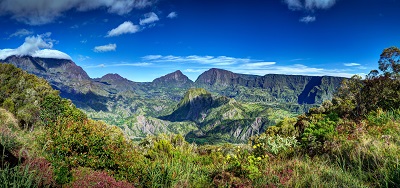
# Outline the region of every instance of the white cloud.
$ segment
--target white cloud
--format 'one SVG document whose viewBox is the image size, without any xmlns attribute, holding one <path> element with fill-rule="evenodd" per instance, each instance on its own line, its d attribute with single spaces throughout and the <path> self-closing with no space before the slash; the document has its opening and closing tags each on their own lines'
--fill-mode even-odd
<svg viewBox="0 0 400 188">
<path fill-rule="evenodd" d="M 54 40 L 53 40 L 49 38 L 51 34 L 50 32 L 44 34 L 35 36 L 25 37 L 25 41 L 22 45 L 15 49 L 4 49 L 0 50 L 0 59 L 5 59 L 10 56 L 14 55 L 19 56 L 23 56 L 28 55 L 34 57 L 47 58 L 66 59 L 71 60 L 70 56 L 60 51 L 56 50 L 52 50 Z"/>
<path fill-rule="evenodd" d="M 348 77 L 348 78 L 354 75 L 354 73 L 350 73 L 345 70 L 333 69 L 327 69 L 311 67 L 305 65 L 299 64 L 295 64 L 293 65 L 282 66 L 278 65 L 273 65 L 261 68 L 249 69 L 245 69 L 238 67 L 239 68 L 235 67 L 227 68 L 230 70 L 234 72 L 245 74 L 261 75 L 270 74 L 276 74 L 297 75 L 322 76 L 331 76 Z"/>
<path fill-rule="evenodd" d="M 154 12 L 150 12 L 145 14 L 144 15 L 144 19 L 140 19 L 140 23 L 139 21 L 140 25 L 142 25 L 149 24 L 155 22 L 159 20 L 158 16 Z"/>
<path fill-rule="evenodd" d="M 210 56 L 200 56 L 196 55 L 184 56 L 174 56 L 170 55 L 166 56 L 156 55 L 149 55 L 151 56 L 147 56 L 141 57 L 146 60 L 150 60 L 156 62 L 167 62 L 188 63 L 195 63 L 213 65 L 223 66 L 224 65 L 231 65 L 241 63 L 248 63 L 255 60 L 253 60 L 246 58 L 239 58 L 224 56 L 216 56 L 218 57 Z"/>
<path fill-rule="evenodd" d="M 308 16 L 301 18 L 299 21 L 301 22 L 308 23 L 316 21 L 316 17 L 312 16 Z"/>
<path fill-rule="evenodd" d="M 154 60 L 162 58 L 164 56 L 158 55 L 149 55 L 142 57 L 142 59 L 149 60 Z"/>
<path fill-rule="evenodd" d="M 69 10 L 73 10 L 84 11 L 92 10 L 100 8 L 107 8 L 109 13 L 113 13 L 121 15 L 131 12 L 134 8 L 138 9 L 146 7 L 152 5 L 155 0 L 100 0 L 96 1 L 92 0 L 37 0 L 33 1 L 21 0 L 2 0 L 0 3 L 0 14 L 5 15 L 10 15 L 14 19 L 21 22 L 31 25 L 41 25 L 53 22 L 55 20 L 60 17 Z"/>
<path fill-rule="evenodd" d="M 201 73 L 207 71 L 207 69 L 186 69 L 184 70 L 183 71 L 183 72 L 192 73 Z"/>
<path fill-rule="evenodd" d="M 92 59 L 88 56 L 80 55 L 78 55 L 78 61 L 84 61 L 90 59 Z"/>
<path fill-rule="evenodd" d="M 303 6 L 301 2 L 299 1 L 301 0 L 284 0 L 285 3 L 288 4 L 289 9 L 294 10 L 299 10 L 303 8 Z"/>
<path fill-rule="evenodd" d="M 166 55 L 168 56 L 158 55 L 149 55 L 142 57 L 142 59 L 149 62 L 163 66 L 172 66 L 166 63 L 174 64 L 172 65 L 176 68 L 183 67 L 183 72 L 190 73 L 200 73 L 211 68 L 218 68 L 228 70 L 237 73 L 257 75 L 274 74 L 300 75 L 321 76 L 331 76 L 350 77 L 355 74 L 354 70 L 346 68 L 340 69 L 336 69 L 313 67 L 302 64 L 281 65 L 273 61 L 267 61 L 248 58 L 241 58 L 225 56 L 201 56 L 197 55 L 183 56 Z M 357 66 L 358 72 L 360 70 Z M 299 58 L 294 61 L 300 60 Z"/>
<path fill-rule="evenodd" d="M 167 17 L 168 18 L 172 19 L 177 17 L 179 15 L 175 12 L 172 12 L 168 14 Z"/>
<path fill-rule="evenodd" d="M 310 10 L 317 9 L 326 9 L 330 8 L 335 4 L 336 0 L 306 0 L 305 3 L 305 8 Z"/>
<path fill-rule="evenodd" d="M 345 63 L 342 65 L 350 67 L 355 66 L 359 66 L 362 64 L 356 63 Z"/>
<path fill-rule="evenodd" d="M 90 66 L 85 66 L 85 68 L 97 68 L 114 67 L 121 67 L 125 66 L 138 67 L 146 67 L 154 64 L 150 63 L 143 62 L 137 63 L 131 63 L 121 62 L 123 63 L 111 64 L 102 64 Z"/>
<path fill-rule="evenodd" d="M 27 36 L 33 34 L 33 31 L 30 31 L 26 29 L 20 29 L 18 30 L 14 33 L 9 36 L 9 38 L 14 37 L 20 37 Z"/>
<path fill-rule="evenodd" d="M 139 26 L 135 25 L 131 22 L 130 21 L 126 21 L 120 25 L 116 28 L 112 29 L 113 30 L 108 31 L 108 33 L 106 37 L 110 37 L 122 35 L 122 34 L 135 33 L 139 31 Z"/>
<path fill-rule="evenodd" d="M 284 0 L 284 1 L 288 6 L 289 9 L 294 10 L 308 10 L 323 9 L 327 9 L 332 7 L 336 2 L 336 0 Z"/>
<path fill-rule="evenodd" d="M 105 52 L 112 51 L 116 51 L 117 44 L 116 46 L 116 44 L 107 44 L 109 45 L 97 46 L 92 50 L 95 52 Z"/>
<path fill-rule="evenodd" d="M 243 68 L 250 68 L 252 69 L 257 68 L 261 68 L 267 66 L 275 65 L 277 63 L 275 62 L 258 62 L 254 63 L 247 63 L 242 65 Z"/>
<path fill-rule="evenodd" d="M 289 9 L 295 11 L 301 11 L 309 13 L 309 12 L 313 12 L 318 9 L 328 9 L 332 7 L 336 2 L 336 0 L 283 0 L 283 2 L 287 4 Z M 305 16 L 298 21 L 306 23 L 314 22 L 316 19 L 316 17 L 314 16 Z"/>
</svg>

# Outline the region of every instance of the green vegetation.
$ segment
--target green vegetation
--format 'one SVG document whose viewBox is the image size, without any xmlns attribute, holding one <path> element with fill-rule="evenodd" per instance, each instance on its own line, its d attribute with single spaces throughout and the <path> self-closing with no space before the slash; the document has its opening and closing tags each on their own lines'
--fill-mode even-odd
<svg viewBox="0 0 400 188">
<path fill-rule="evenodd" d="M 331 101 L 325 101 L 321 106 L 310 109 L 308 113 L 292 118 L 289 112 L 281 111 L 258 104 L 241 103 L 230 99 L 208 109 L 207 114 L 215 114 L 203 119 L 232 116 L 217 126 L 209 128 L 206 123 L 200 130 L 191 132 L 204 140 L 224 137 L 221 130 L 233 130 L 232 135 L 254 129 L 252 124 L 245 129 L 244 124 L 248 125 L 247 119 L 256 118 L 260 124 L 264 118 L 274 125 L 265 127 L 265 132 L 252 136 L 246 144 L 197 145 L 186 141 L 184 137 L 178 134 L 160 134 L 156 136 L 149 136 L 135 143 L 128 139 L 119 128 L 89 118 L 69 101 L 61 98 L 57 94 L 47 83 L 12 66 L 0 64 L 0 74 L 1 80 L 0 137 L 1 155 L 0 178 L 3 187 L 75 187 L 84 185 L 90 187 L 186 187 L 400 187 L 400 81 L 398 75 L 398 49 L 394 47 L 384 50 L 381 56 L 380 71 L 373 71 L 363 80 L 356 76 L 344 82 Z M 210 97 L 211 103 L 218 99 L 201 92 L 205 99 Z M 208 133 L 214 137 L 201 136 L 199 131 Z M 189 97 L 189 104 L 197 97 Z M 35 112 L 36 116 L 28 116 Z"/>
</svg>

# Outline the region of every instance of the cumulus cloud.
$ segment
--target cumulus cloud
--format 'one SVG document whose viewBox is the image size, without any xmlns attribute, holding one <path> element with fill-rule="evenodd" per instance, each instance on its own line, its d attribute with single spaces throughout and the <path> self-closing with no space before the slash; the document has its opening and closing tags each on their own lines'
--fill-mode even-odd
<svg viewBox="0 0 400 188">
<path fill-rule="evenodd" d="M 153 23 L 159 20 L 159 17 L 154 12 L 151 12 L 144 14 L 144 19 L 140 19 L 140 25 L 143 25 Z"/>
<path fill-rule="evenodd" d="M 126 14 L 130 12 L 134 9 L 138 9 L 146 7 L 152 5 L 155 0 L 102 0 L 98 1 L 90 0 L 37 0 L 33 1 L 21 0 L 2 0 L 0 3 L 0 14 L 10 15 L 14 19 L 21 22 L 31 25 L 41 25 L 53 22 L 54 20 L 63 15 L 64 12 L 71 10 L 86 11 L 101 8 L 107 8 L 108 12 L 117 14 L 121 15 Z"/>
<path fill-rule="evenodd" d="M 71 60 L 70 56 L 60 51 L 56 50 L 52 50 L 54 40 L 53 40 L 49 38 L 51 34 L 50 32 L 44 34 L 35 36 L 30 36 L 25 38 L 25 42 L 22 45 L 15 49 L 4 49 L 0 50 L 0 59 L 5 59 L 10 56 L 14 55 L 19 56 L 24 56 L 28 55 L 34 57 L 46 58 L 67 59 Z"/>
<path fill-rule="evenodd" d="M 10 35 L 9 38 L 16 37 L 20 37 L 27 36 L 33 34 L 33 31 L 32 31 L 25 29 L 20 29 Z"/>
<path fill-rule="evenodd" d="M 308 23 L 316 21 L 316 17 L 312 16 L 306 16 L 298 20 L 301 22 Z"/>
<path fill-rule="evenodd" d="M 116 46 L 116 44 L 107 44 L 109 45 L 97 46 L 92 50 L 95 52 L 105 52 L 112 51 L 116 51 L 117 44 Z"/>
<path fill-rule="evenodd" d="M 106 37 L 110 37 L 122 35 L 122 34 L 135 33 L 139 31 L 139 26 L 135 25 L 131 22 L 130 21 L 126 21 L 120 25 L 116 28 L 112 29 L 113 30 L 108 31 L 108 33 Z"/>
<path fill-rule="evenodd" d="M 356 63 L 345 63 L 342 65 L 350 67 L 355 66 L 359 66 L 362 64 Z"/>
<path fill-rule="evenodd" d="M 172 19 L 177 17 L 179 15 L 175 12 L 172 12 L 168 14 L 167 17 L 168 18 Z"/>
</svg>

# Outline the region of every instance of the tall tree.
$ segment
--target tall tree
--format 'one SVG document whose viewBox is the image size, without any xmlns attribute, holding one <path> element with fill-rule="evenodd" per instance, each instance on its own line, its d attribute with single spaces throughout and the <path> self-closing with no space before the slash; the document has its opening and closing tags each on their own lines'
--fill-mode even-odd
<svg viewBox="0 0 400 188">
<path fill-rule="evenodd" d="M 400 74 L 399 76 L 400 70 L 400 49 L 396 47 L 393 47 L 395 46 L 384 49 L 384 50 L 380 56 L 379 65 L 379 69 L 383 72 L 385 76 L 389 76 L 393 78 L 400 78 Z"/>
</svg>

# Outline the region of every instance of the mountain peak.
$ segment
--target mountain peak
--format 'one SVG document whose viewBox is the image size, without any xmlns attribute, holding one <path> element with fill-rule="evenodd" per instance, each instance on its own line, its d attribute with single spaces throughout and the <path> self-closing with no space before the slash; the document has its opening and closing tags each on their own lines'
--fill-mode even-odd
<svg viewBox="0 0 400 188">
<path fill-rule="evenodd" d="M 110 73 L 108 74 L 107 74 L 101 77 L 101 80 L 126 80 L 126 78 L 124 78 L 118 74 L 114 73 Z"/>
<path fill-rule="evenodd" d="M 196 83 L 200 84 L 209 85 L 218 85 L 227 86 L 231 83 L 233 79 L 235 79 L 239 77 L 239 75 L 234 73 L 230 71 L 225 70 L 221 69 L 213 68 L 206 71 L 199 76 L 196 81 Z"/>
<path fill-rule="evenodd" d="M 160 77 L 155 79 L 154 79 L 152 83 L 156 85 L 166 85 L 166 84 L 170 85 L 174 85 L 180 87 L 185 86 L 189 86 L 193 84 L 193 81 L 191 80 L 179 70 L 176 71 Z"/>
</svg>

